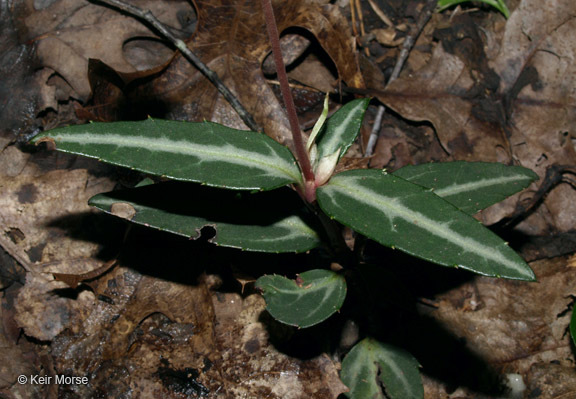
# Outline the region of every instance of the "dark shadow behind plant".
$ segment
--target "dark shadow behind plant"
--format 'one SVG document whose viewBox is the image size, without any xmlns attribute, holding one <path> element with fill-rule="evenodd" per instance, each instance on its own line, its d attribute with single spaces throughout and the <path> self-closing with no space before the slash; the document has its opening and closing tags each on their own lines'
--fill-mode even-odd
<svg viewBox="0 0 576 399">
<path fill-rule="evenodd" d="M 288 106 L 297 156 L 288 149 L 261 133 L 233 129 L 210 122 L 192 123 L 148 119 L 137 122 L 98 123 L 54 129 L 34 138 L 34 143 L 51 142 L 60 151 L 82 155 L 176 181 L 145 185 L 132 189 L 98 195 L 89 200 L 92 206 L 113 214 L 122 209 L 122 216 L 134 222 L 195 239 L 204 226 L 215 228 L 214 244 L 251 251 L 270 252 L 302 252 L 322 247 L 344 267 L 342 271 L 319 269 L 307 271 L 294 280 L 276 275 L 261 276 L 255 285 L 263 292 L 269 314 L 283 323 L 304 328 L 323 322 L 342 307 L 347 293 L 347 280 L 355 273 L 346 273 L 363 263 L 360 251 L 351 252 L 344 243 L 340 225 L 349 226 L 359 234 L 384 245 L 443 266 L 462 268 L 482 275 L 528 281 L 535 280 L 532 270 L 505 242 L 470 216 L 526 187 L 538 177 L 526 168 L 498 164 L 458 162 L 409 166 L 392 173 L 381 170 L 351 170 L 334 174 L 335 166 L 357 137 L 369 99 L 356 99 L 345 105 L 326 120 L 327 106 L 306 144 Z M 365 336 L 350 351 L 343 361 L 341 378 L 350 389 L 346 395 L 351 398 L 390 398 L 408 399 L 424 397 L 417 360 L 404 350 Z M 269 1 L 264 3 L 273 49 L 278 45 Z M 275 51 L 279 81 L 287 83 L 279 53 Z M 282 90 L 287 104 L 292 100 L 286 87 Z"/>
</svg>

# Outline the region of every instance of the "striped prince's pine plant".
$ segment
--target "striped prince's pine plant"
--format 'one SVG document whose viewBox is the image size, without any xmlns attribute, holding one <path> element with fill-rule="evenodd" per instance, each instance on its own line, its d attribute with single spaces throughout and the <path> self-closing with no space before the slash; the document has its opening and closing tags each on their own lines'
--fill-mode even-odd
<svg viewBox="0 0 576 399">
<path fill-rule="evenodd" d="M 318 325 L 343 307 L 350 285 L 350 319 L 361 324 L 359 330 L 363 335 L 343 359 L 341 377 L 350 390 L 344 394 L 353 399 L 376 398 L 407 399 L 424 398 L 417 360 L 403 349 L 377 339 L 389 325 L 383 325 L 374 302 L 384 302 L 382 291 L 399 289 L 398 284 L 391 284 L 384 268 L 366 263 L 361 249 L 366 238 L 436 264 L 464 269 L 481 275 L 527 281 L 535 281 L 534 272 L 504 241 L 473 218 L 473 214 L 525 188 L 538 178 L 536 174 L 522 167 L 476 162 L 458 162 L 409 166 L 392 173 L 381 170 L 350 170 L 335 174 L 336 165 L 357 137 L 370 99 L 356 99 L 343 106 L 329 118 L 327 103 L 307 142 L 303 142 L 279 49 L 278 38 L 270 1 L 263 0 L 267 26 L 294 141 L 294 153 L 262 133 L 237 130 L 210 122 L 192 123 L 149 119 L 136 122 L 94 123 L 60 128 L 42 133 L 33 139 L 34 143 L 46 142 L 60 151 L 86 156 L 169 180 L 153 184 L 149 179 L 134 188 L 96 195 L 88 201 L 93 207 L 136 223 L 195 239 L 204 226 L 215 228 L 215 235 L 210 241 L 220 246 L 263 252 L 305 252 L 316 248 L 342 267 L 307 270 L 293 280 L 277 275 L 264 275 L 257 280 L 256 287 L 265 297 L 268 312 L 280 322 L 302 328 Z M 354 250 L 350 250 L 343 237 L 343 225 L 357 232 Z"/>
<path fill-rule="evenodd" d="M 114 215 L 119 206 L 130 209 L 128 218 L 133 222 L 192 238 L 205 226 L 211 226 L 217 231 L 212 243 L 222 246 L 262 252 L 304 252 L 323 245 L 345 268 L 341 271 L 318 269 L 304 272 L 294 281 L 278 275 L 266 275 L 258 279 L 256 286 L 263 293 L 269 313 L 280 322 L 306 328 L 322 322 L 342 308 L 347 292 L 346 278 L 354 278 L 355 274 L 344 272 L 356 269 L 363 260 L 353 256 L 339 238 L 341 224 L 370 239 L 439 265 L 462 268 L 482 275 L 534 282 L 533 271 L 506 243 L 471 216 L 477 212 L 523 189 L 538 177 L 523 167 L 488 163 L 457 162 L 409 166 L 392 173 L 381 170 L 350 170 L 333 175 L 336 164 L 357 137 L 369 99 L 357 99 L 343 106 L 326 120 L 327 108 L 315 127 L 306 148 L 314 174 L 312 183 L 307 182 L 296 159 L 288 149 L 261 133 L 236 130 L 210 122 L 192 123 L 148 119 L 137 122 L 95 123 L 58 128 L 41 134 L 33 139 L 34 143 L 49 142 L 61 151 L 82 155 L 172 180 L 155 184 L 142 184 L 135 188 L 97 195 L 89 200 L 92 206 Z M 422 391 L 417 362 L 405 351 L 367 337 L 356 345 L 343 361 L 342 378 L 351 390 L 346 394 L 351 398 L 377 397 L 422 398 Z"/>
</svg>

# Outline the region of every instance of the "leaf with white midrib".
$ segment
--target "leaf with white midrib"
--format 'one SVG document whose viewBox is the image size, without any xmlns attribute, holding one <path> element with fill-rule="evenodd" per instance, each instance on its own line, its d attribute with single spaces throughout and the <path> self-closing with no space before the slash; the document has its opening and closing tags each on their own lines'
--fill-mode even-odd
<svg viewBox="0 0 576 399">
<path fill-rule="evenodd" d="M 318 159 L 331 155 L 340 150 L 339 159 L 343 156 L 354 141 L 359 133 L 363 118 L 370 99 L 365 98 L 354 100 L 344 105 L 329 118 L 326 122 L 325 128 L 317 140 Z"/>
<path fill-rule="evenodd" d="M 344 394 L 351 399 L 362 399 L 366 398 L 375 399 L 422 399 L 424 395 L 418 363 L 410 354 L 396 347 L 381 343 L 371 338 L 366 338 L 355 345 L 343 360 L 341 376 L 342 380 L 348 387 L 350 391 Z M 382 392 L 378 380 L 382 385 L 387 395 Z"/>
<path fill-rule="evenodd" d="M 194 183 L 174 182 L 164 182 L 131 189 L 96 195 L 90 199 L 89 204 L 105 212 L 115 214 L 114 209 L 115 204 L 126 204 L 133 208 L 133 214 L 129 218 L 131 222 L 194 239 L 198 238 L 203 227 L 210 226 L 215 230 L 215 236 L 209 242 L 222 246 L 261 252 L 304 252 L 321 244 L 317 233 L 310 222 L 310 215 L 295 192 L 288 188 L 256 193 L 240 192 L 203 186 Z"/>
<path fill-rule="evenodd" d="M 501 239 L 470 216 L 465 214 L 429 190 L 379 170 L 355 170 L 341 173 L 335 176 L 325 186 L 317 188 L 317 196 L 320 207 L 331 217 L 382 244 L 442 265 L 460 267 L 483 275 L 524 280 L 534 280 L 534 274 L 527 264 Z"/>
<path fill-rule="evenodd" d="M 267 310 L 274 318 L 286 324 L 304 328 L 312 326 L 323 321 L 340 309 L 346 294 L 346 286 L 345 279 L 337 273 L 327 270 L 318 269 L 305 272 L 299 275 L 299 282 L 276 275 L 269 275 L 259 278 L 256 283 L 256 287 L 262 291 L 267 304 Z"/>
<path fill-rule="evenodd" d="M 497 163 L 455 161 L 457 162 L 433 163 L 404 167 L 394 172 L 393 174 L 411 182 L 425 187 L 434 189 L 434 193 L 448 201 L 466 213 L 473 214 L 503 200 L 527 187 L 534 181 L 538 179 L 538 175 L 529 169 L 518 166 L 510 166 Z"/>
<path fill-rule="evenodd" d="M 256 189 L 267 190 L 300 181 L 300 173 L 293 156 L 288 149 L 265 135 L 254 132 L 237 130 L 210 122 L 196 123 L 148 119 L 144 121 L 132 122 L 96 123 L 72 126 L 52 130 L 35 137 L 34 142 L 48 137 L 53 138 L 58 150 L 96 158 L 105 162 L 177 180 L 198 182 L 212 186 L 236 189 Z"/>
</svg>

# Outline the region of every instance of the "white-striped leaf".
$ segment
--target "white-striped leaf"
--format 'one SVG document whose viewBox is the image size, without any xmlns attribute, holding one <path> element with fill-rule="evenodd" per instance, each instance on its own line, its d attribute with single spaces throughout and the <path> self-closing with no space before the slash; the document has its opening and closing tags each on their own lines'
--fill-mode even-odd
<svg viewBox="0 0 576 399">
<path fill-rule="evenodd" d="M 317 189 L 317 197 L 320 207 L 330 216 L 370 238 L 386 246 L 399 249 L 415 256 L 446 266 L 460 267 L 483 275 L 523 280 L 534 280 L 534 274 L 528 265 L 501 239 L 470 216 L 460 211 L 453 205 L 434 194 L 431 190 L 380 170 L 353 170 L 337 174 L 325 185 Z"/>
<path fill-rule="evenodd" d="M 458 162 L 433 163 L 404 167 L 394 172 L 395 175 L 416 184 L 433 189 L 435 194 L 445 199 L 466 213 L 473 214 L 503 200 L 527 187 L 534 181 L 538 179 L 538 175 L 529 169 L 518 166 L 509 166 L 497 163 L 456 161 Z"/>
<path fill-rule="evenodd" d="M 203 227 L 209 226 L 215 229 L 215 236 L 210 241 L 218 245 L 254 251 L 271 252 L 303 252 L 320 245 L 320 240 L 316 232 L 310 225 L 308 212 L 294 192 L 288 188 L 271 191 L 251 193 L 212 188 L 196 184 L 177 182 L 158 183 L 137 188 L 96 195 L 88 203 L 104 211 L 130 220 L 135 223 L 184 236 L 193 239 L 198 238 Z M 118 214 L 115 209 L 129 209 L 128 215 Z"/>
<path fill-rule="evenodd" d="M 339 274 L 329 270 L 317 269 L 301 273 L 296 281 L 277 275 L 269 275 L 258 278 L 255 287 L 263 291 L 263 295 L 267 303 L 267 310 L 274 318 L 283 323 L 304 328 L 315 325 L 325 320 L 341 308 L 346 295 L 346 283 L 344 277 Z"/>
<path fill-rule="evenodd" d="M 424 395 L 422 383 L 419 371 L 419 364 L 409 353 L 390 345 L 383 344 L 371 338 L 366 338 L 354 346 L 344 359 L 342 363 L 341 380 L 351 390 L 344 394 L 351 399 L 422 399 Z"/>
<path fill-rule="evenodd" d="M 354 100 L 344 105 L 327 120 L 324 128 L 318 137 L 316 142 L 317 146 L 317 159 L 321 159 L 340 151 L 338 159 L 342 157 L 355 140 L 360 130 L 365 112 L 371 99 L 365 98 Z"/>
<path fill-rule="evenodd" d="M 300 173 L 294 158 L 288 149 L 265 135 L 249 131 L 241 131 L 210 122 L 196 123 L 148 119 L 144 121 L 132 122 L 94 123 L 55 129 L 37 136 L 33 142 L 53 139 L 58 150 L 82 155 L 98 159 L 111 164 L 127 167 L 150 174 L 164 176 L 177 180 L 199 182 L 207 185 L 235 189 L 253 189 L 266 190 L 301 181 Z"/>
</svg>

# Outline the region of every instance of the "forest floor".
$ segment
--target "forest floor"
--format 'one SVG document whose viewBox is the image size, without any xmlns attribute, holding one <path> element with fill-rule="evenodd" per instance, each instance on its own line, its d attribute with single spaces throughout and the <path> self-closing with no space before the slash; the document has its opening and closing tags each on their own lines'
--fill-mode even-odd
<svg viewBox="0 0 576 399">
<path fill-rule="evenodd" d="M 264 273 L 293 274 L 309 269 L 315 254 L 256 254 L 215 247 L 205 240 L 192 241 L 128 224 L 90 208 L 86 201 L 95 194 L 137 184 L 142 175 L 82 158 L 30 146 L 27 142 L 37 132 L 66 124 L 141 119 L 148 117 L 194 121 L 210 120 L 243 130 L 247 128 L 210 82 L 172 47 L 140 21 L 92 0 L 0 0 L 0 121 L 0 398 L 339 398 L 346 389 L 338 377 L 341 358 L 359 333 L 343 313 L 325 325 L 299 330 L 275 322 L 265 311 L 266 304 L 251 283 Z M 426 399 L 503 398 L 576 399 L 575 352 L 568 329 L 576 294 L 576 7 L 574 0 L 509 0 L 510 18 L 479 2 L 436 12 L 432 2 L 396 0 L 295 0 L 274 2 L 301 125 L 310 129 L 320 114 L 325 93 L 329 91 L 331 111 L 355 96 L 372 96 L 360 137 L 338 167 L 398 169 L 404 165 L 456 160 L 498 162 L 533 169 L 541 178 L 525 191 L 476 215 L 478 219 L 501 235 L 529 262 L 539 281 L 533 283 L 495 279 L 431 265 L 383 248 L 371 249 L 371 261 L 387 270 L 406 291 L 406 302 L 388 307 L 390 341 L 410 351 L 420 361 Z M 134 4 L 150 11 L 221 77 L 267 134 L 290 146 L 290 134 L 273 67 L 266 61 L 270 50 L 259 1 L 215 0 L 130 0 Z M 21 376 L 88 378 L 71 384 L 18 383 Z M 509 220 L 543 188 L 546 193 L 536 206 Z M 77 277 L 76 283 L 57 281 L 57 274 Z M 372 131 L 378 136 L 373 149 L 369 143 Z"/>
</svg>

